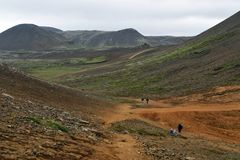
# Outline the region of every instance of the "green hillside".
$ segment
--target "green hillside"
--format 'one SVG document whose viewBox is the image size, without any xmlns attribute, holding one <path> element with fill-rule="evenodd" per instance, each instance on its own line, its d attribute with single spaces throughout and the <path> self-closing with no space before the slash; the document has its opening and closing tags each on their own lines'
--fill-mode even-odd
<svg viewBox="0 0 240 160">
<path fill-rule="evenodd" d="M 239 28 L 240 21 L 239 17 L 240 13 L 239 12 L 220 24 L 201 34 L 194 39 L 178 47 L 178 48 L 162 50 L 158 49 L 150 53 L 142 54 L 132 59 L 125 60 L 120 66 L 113 64 L 113 65 L 94 70 L 87 71 L 77 75 L 66 76 L 66 77 L 57 81 L 61 83 L 70 86 L 92 90 L 96 90 L 101 93 L 112 94 L 120 96 L 137 96 L 146 95 L 158 97 L 162 97 L 174 95 L 183 95 L 191 92 L 205 90 L 219 85 L 240 84 L 240 26 Z M 109 68 L 116 68 L 113 70 L 109 71 Z"/>
</svg>

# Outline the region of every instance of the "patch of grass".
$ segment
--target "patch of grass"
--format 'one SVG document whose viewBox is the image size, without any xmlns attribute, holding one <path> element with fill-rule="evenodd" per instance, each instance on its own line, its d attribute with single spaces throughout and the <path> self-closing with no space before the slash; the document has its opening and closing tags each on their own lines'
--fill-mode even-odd
<svg viewBox="0 0 240 160">
<path fill-rule="evenodd" d="M 166 131 L 161 128 L 156 127 L 143 121 L 138 120 L 134 119 L 130 119 L 132 120 L 127 120 L 119 122 L 112 124 L 111 129 L 114 131 L 122 133 L 128 132 L 133 134 L 137 134 L 143 136 L 160 136 L 165 137 L 166 135 Z"/>
<path fill-rule="evenodd" d="M 49 60 L 43 59 L 32 59 L 24 60 L 18 59 L 12 60 L 14 59 L 8 60 L 10 61 L 4 60 L 9 64 L 17 68 L 24 72 L 41 79 L 52 81 L 58 77 L 67 74 L 72 74 L 79 71 L 85 67 L 86 65 L 90 65 L 104 62 L 107 60 L 105 56 L 98 56 L 94 57 L 84 57 L 78 58 L 58 59 L 53 59 Z"/>
<path fill-rule="evenodd" d="M 210 53 L 211 49 L 206 48 L 208 49 L 203 48 L 205 49 L 199 49 L 192 52 L 189 54 L 192 55 L 194 57 L 202 56 L 207 54 Z"/>
<path fill-rule="evenodd" d="M 63 63 L 66 65 L 81 65 L 92 64 L 101 63 L 106 61 L 106 57 L 104 56 L 96 56 L 98 57 L 86 58 L 88 57 L 76 58 L 71 58 L 63 60 Z"/>
<path fill-rule="evenodd" d="M 53 120 L 47 120 L 45 123 L 47 126 L 53 129 L 62 131 L 63 132 L 68 133 L 69 131 L 69 129 L 61 124 Z"/>
<path fill-rule="evenodd" d="M 231 63 L 225 64 L 222 66 L 224 70 L 232 69 L 233 68 L 240 67 L 240 60 L 238 61 L 236 61 Z"/>
<path fill-rule="evenodd" d="M 138 129 L 137 128 L 136 133 L 142 135 L 156 136 L 161 136 L 164 134 L 160 134 L 160 132 L 153 131 L 149 131 L 145 129 Z"/>
<path fill-rule="evenodd" d="M 95 57 L 87 61 L 86 64 L 92 64 L 105 62 L 107 60 L 105 56 L 98 56 L 100 57 Z"/>
<path fill-rule="evenodd" d="M 143 74 L 141 70 L 137 69 L 133 70 L 127 71 L 116 71 L 118 72 L 104 74 L 96 77 L 95 76 L 83 77 L 74 77 L 70 80 L 65 79 L 60 81 L 63 85 L 67 85 L 71 87 L 82 88 L 86 89 L 87 90 L 100 90 L 104 92 L 109 92 L 109 94 L 117 96 L 124 96 L 124 97 L 133 95 L 144 96 L 143 94 L 148 93 L 152 93 L 161 92 L 164 88 L 160 85 L 155 85 L 160 82 L 163 77 L 161 74 L 146 75 L 145 73 Z"/>
<path fill-rule="evenodd" d="M 232 69 L 236 68 L 240 68 L 240 59 L 236 59 L 238 60 L 235 60 L 231 62 L 226 63 L 213 69 L 213 74 L 219 74 L 217 73 L 221 72 Z"/>
<path fill-rule="evenodd" d="M 52 129 L 61 131 L 67 133 L 69 132 L 69 129 L 63 125 L 53 120 L 47 119 L 43 119 L 39 117 L 27 117 L 27 119 L 34 123 L 35 123 L 42 126 L 47 127 Z"/>
<path fill-rule="evenodd" d="M 111 128 L 113 131 L 120 132 L 128 131 L 130 129 L 125 129 L 127 128 L 121 125 L 119 125 L 115 124 L 117 125 L 112 125 Z"/>
<path fill-rule="evenodd" d="M 29 120 L 37 124 L 41 124 L 41 119 L 37 117 L 28 117 L 28 121 Z"/>
<path fill-rule="evenodd" d="M 73 73 L 81 70 L 79 69 L 81 68 L 75 67 L 67 67 L 61 66 L 63 67 L 52 67 L 44 69 L 31 69 L 27 72 L 31 75 L 38 78 L 47 80 L 52 81 L 56 78 L 62 75 L 67 74 Z"/>
</svg>

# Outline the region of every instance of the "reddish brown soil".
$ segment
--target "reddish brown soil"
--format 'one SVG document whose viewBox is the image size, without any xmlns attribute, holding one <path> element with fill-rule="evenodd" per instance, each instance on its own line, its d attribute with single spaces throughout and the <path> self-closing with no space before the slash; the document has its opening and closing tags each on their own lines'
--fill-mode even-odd
<svg viewBox="0 0 240 160">
<path fill-rule="evenodd" d="M 143 103 L 138 100 L 138 106 L 142 107 L 134 108 L 127 104 L 118 105 L 114 108 L 112 112 L 105 112 L 104 116 L 102 117 L 107 124 L 127 119 L 136 118 L 140 119 L 167 129 L 172 128 L 176 128 L 179 122 L 184 124 L 184 132 L 189 132 L 194 134 L 198 136 L 203 136 L 207 138 L 214 139 L 220 139 L 237 143 L 240 143 L 239 136 L 240 138 L 240 99 L 239 86 L 230 86 L 226 87 L 221 87 L 217 88 L 210 92 L 182 97 L 176 97 L 174 98 L 156 101 L 151 101 L 148 105 Z"/>
<path fill-rule="evenodd" d="M 150 160 L 150 156 L 149 158 L 146 154 L 145 156 L 144 150 L 140 143 L 136 142 L 138 141 L 130 135 L 126 134 L 113 134 L 112 137 L 107 140 L 106 140 L 99 146 L 99 150 L 106 155 L 108 155 L 110 156 L 103 160 L 110 160 L 114 159 L 119 160 Z"/>
<path fill-rule="evenodd" d="M 150 112 L 148 111 L 140 113 L 140 116 L 158 122 L 160 126 L 167 128 L 167 127 L 176 128 L 179 122 L 184 124 L 184 132 L 191 132 L 198 135 L 202 135 L 213 138 L 218 138 L 235 142 L 240 143 L 239 136 L 240 138 L 240 124 L 239 126 L 240 118 L 240 109 L 235 111 L 190 111 L 162 112 L 162 113 L 158 111 L 156 112 Z"/>
<path fill-rule="evenodd" d="M 184 124 L 184 131 L 193 133 L 197 135 L 203 135 L 209 138 L 216 138 L 234 142 L 240 143 L 239 136 L 240 138 L 240 91 L 239 93 L 240 87 L 238 86 L 230 86 L 226 87 L 219 87 L 210 92 L 202 94 L 197 94 L 189 96 L 158 101 L 152 101 L 149 105 L 144 108 L 137 109 L 135 112 L 143 118 L 149 119 L 153 121 L 166 128 L 168 127 L 176 128 L 179 122 Z"/>
<path fill-rule="evenodd" d="M 233 142 L 240 143 L 239 139 L 240 135 L 240 108 L 239 104 L 217 104 L 197 104 L 199 105 L 190 104 L 177 107 L 173 108 L 141 108 L 133 109 L 126 104 L 116 106 L 115 111 L 110 114 L 109 113 L 104 116 L 106 123 L 111 123 L 127 119 L 137 118 L 159 126 L 167 129 L 170 128 L 176 128 L 179 122 L 184 124 L 184 132 L 188 132 L 193 133 L 198 136 L 200 135 L 209 138 L 215 138 Z M 120 111 L 117 114 L 116 110 Z"/>
</svg>

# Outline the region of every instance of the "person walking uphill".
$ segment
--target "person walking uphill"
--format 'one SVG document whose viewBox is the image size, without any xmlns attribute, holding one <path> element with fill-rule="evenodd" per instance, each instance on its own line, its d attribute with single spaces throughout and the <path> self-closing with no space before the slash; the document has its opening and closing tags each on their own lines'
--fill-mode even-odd
<svg viewBox="0 0 240 160">
<path fill-rule="evenodd" d="M 146 98 L 147 105 L 149 102 L 149 98 Z"/>
<path fill-rule="evenodd" d="M 183 128 L 183 126 L 180 122 L 178 125 L 178 131 L 180 134 Z"/>
</svg>

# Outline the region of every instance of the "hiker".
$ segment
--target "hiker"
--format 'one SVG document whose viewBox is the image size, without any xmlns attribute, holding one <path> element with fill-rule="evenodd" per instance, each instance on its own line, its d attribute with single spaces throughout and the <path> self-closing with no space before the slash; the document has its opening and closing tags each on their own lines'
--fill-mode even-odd
<svg viewBox="0 0 240 160">
<path fill-rule="evenodd" d="M 144 98 L 141 98 L 142 103 L 144 100 Z"/>
<path fill-rule="evenodd" d="M 169 135 L 172 136 L 177 136 L 177 133 L 175 129 L 171 128 L 169 131 Z"/>
<path fill-rule="evenodd" d="M 178 127 L 178 132 L 181 133 L 182 128 L 183 130 L 183 125 L 180 123 L 179 122 L 177 129 Z"/>
<path fill-rule="evenodd" d="M 146 99 L 147 105 L 149 103 L 149 99 L 147 97 Z"/>
</svg>

